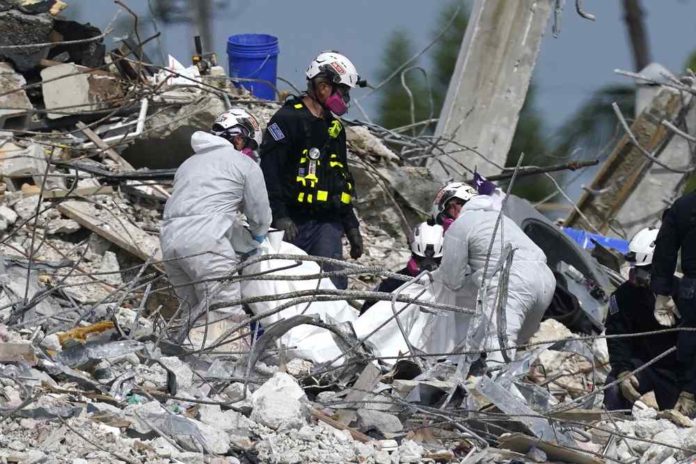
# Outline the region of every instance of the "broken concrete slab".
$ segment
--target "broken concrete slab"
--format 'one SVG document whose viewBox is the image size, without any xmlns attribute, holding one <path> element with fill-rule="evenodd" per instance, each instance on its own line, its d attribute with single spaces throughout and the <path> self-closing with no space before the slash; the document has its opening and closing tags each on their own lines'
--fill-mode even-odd
<svg viewBox="0 0 696 464">
<path fill-rule="evenodd" d="M 403 426 L 399 418 L 394 415 L 372 409 L 358 409 L 357 413 L 358 421 L 358 425 L 361 431 L 366 432 L 376 430 L 385 435 L 397 433 L 403 431 Z"/>
<path fill-rule="evenodd" d="M 0 232 L 6 231 L 9 227 L 11 225 L 15 223 L 18 217 L 17 213 L 8 207 L 4 205 L 0 205 Z"/>
<path fill-rule="evenodd" d="M 31 116 L 31 111 L 33 107 L 24 89 L 26 82 L 25 78 L 14 70 L 10 63 L 0 62 L 0 129 L 7 128 L 21 128 L 25 126 Z"/>
<path fill-rule="evenodd" d="M 42 87 L 45 108 L 50 112 L 46 115 L 50 119 L 58 119 L 69 115 L 105 109 L 118 104 L 123 96 L 123 92 L 119 79 L 108 73 L 79 66 L 73 63 L 65 63 L 45 68 L 41 71 Z"/>
<path fill-rule="evenodd" d="M 32 15 L 12 9 L 0 12 L 0 29 L 2 33 L 0 37 L 0 56 L 10 60 L 18 71 L 23 72 L 28 71 L 36 67 L 42 59 L 47 57 L 50 47 L 50 37 L 53 27 L 53 17 L 47 13 Z M 47 44 L 37 46 L 34 44 Z"/>
<path fill-rule="evenodd" d="M 198 409 L 200 417 L 200 421 L 211 426 L 220 428 L 226 432 L 239 436 L 246 436 L 254 423 L 237 411 L 231 410 L 222 411 L 219 405 L 211 405 L 201 404 Z"/>
<path fill-rule="evenodd" d="M 178 388 L 185 390 L 190 389 L 193 384 L 194 374 L 190 367 L 180 359 L 176 357 L 163 357 L 158 360 L 175 375 Z"/>
<path fill-rule="evenodd" d="M 307 423 L 309 412 L 306 395 L 295 379 L 286 373 L 278 372 L 252 394 L 252 408 L 251 419 L 275 430 L 286 430 L 301 427 Z"/>
</svg>

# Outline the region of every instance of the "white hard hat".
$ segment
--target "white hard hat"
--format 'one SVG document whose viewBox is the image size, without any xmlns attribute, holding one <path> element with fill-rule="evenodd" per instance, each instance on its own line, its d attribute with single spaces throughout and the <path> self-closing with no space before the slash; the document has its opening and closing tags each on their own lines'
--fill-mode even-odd
<svg viewBox="0 0 696 464">
<path fill-rule="evenodd" d="M 660 229 L 647 227 L 637 232 L 629 244 L 629 252 L 625 258 L 633 265 L 638 267 L 651 265 L 656 244 L 655 243 L 659 230 Z"/>
<path fill-rule="evenodd" d="M 256 149 L 260 146 L 262 139 L 262 133 L 258 122 L 255 117 L 246 110 L 241 108 L 231 108 L 218 116 L 213 124 L 211 132 L 216 135 L 229 139 L 236 135 L 241 135 L 248 138 L 254 142 L 256 146 L 251 148 Z"/>
<path fill-rule="evenodd" d="M 353 89 L 357 85 L 361 85 L 365 81 L 361 81 L 356 68 L 352 62 L 346 56 L 334 51 L 326 51 L 319 54 L 310 64 L 306 71 L 306 75 L 307 79 L 312 79 L 320 74 L 324 74 L 335 84 L 343 84 Z"/>
<path fill-rule="evenodd" d="M 421 257 L 440 258 L 442 254 L 444 238 L 444 228 L 440 225 L 431 225 L 426 222 L 423 222 L 415 227 L 413 231 L 413 236 L 411 242 L 411 249 L 414 254 Z"/>
<path fill-rule="evenodd" d="M 478 194 L 475 188 L 463 182 L 452 182 L 440 189 L 435 198 L 431 211 L 433 218 L 435 218 L 446 209 L 447 203 L 453 198 L 458 198 L 466 202 Z"/>
</svg>

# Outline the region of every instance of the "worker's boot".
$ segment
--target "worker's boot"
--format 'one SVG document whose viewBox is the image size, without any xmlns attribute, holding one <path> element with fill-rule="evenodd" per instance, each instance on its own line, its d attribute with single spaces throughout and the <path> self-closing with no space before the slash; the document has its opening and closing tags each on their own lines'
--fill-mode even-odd
<svg viewBox="0 0 696 464">
<path fill-rule="evenodd" d="M 694 394 L 683 390 L 680 394 L 676 404 L 675 403 L 674 409 L 684 415 L 690 418 L 694 418 L 696 415 L 696 400 Z"/>
</svg>

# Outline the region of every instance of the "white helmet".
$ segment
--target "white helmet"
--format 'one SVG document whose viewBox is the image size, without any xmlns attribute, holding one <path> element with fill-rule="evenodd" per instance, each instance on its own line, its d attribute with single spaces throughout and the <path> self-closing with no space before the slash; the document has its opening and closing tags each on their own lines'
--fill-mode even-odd
<svg viewBox="0 0 696 464">
<path fill-rule="evenodd" d="M 431 225 L 426 222 L 422 222 L 413 229 L 413 236 L 411 242 L 411 250 L 416 255 L 425 258 L 441 258 L 443 254 L 444 230 L 441 225 Z"/>
<path fill-rule="evenodd" d="M 326 51 L 319 54 L 310 64 L 306 71 L 306 75 L 307 79 L 312 79 L 320 74 L 324 74 L 331 79 L 334 84 L 342 84 L 354 89 L 355 85 L 364 86 L 366 82 L 361 80 L 356 68 L 352 62 L 346 56 L 334 51 Z"/>
<path fill-rule="evenodd" d="M 445 211 L 448 202 L 453 198 L 458 198 L 466 202 L 478 194 L 477 190 L 473 187 L 463 182 L 452 182 L 440 189 L 434 200 L 431 212 L 433 218 L 437 218 L 439 214 Z"/>
<path fill-rule="evenodd" d="M 638 267 L 651 265 L 656 244 L 655 243 L 659 230 L 660 229 L 647 227 L 637 232 L 629 244 L 629 252 L 626 256 L 626 259 L 634 266 Z"/>
<path fill-rule="evenodd" d="M 215 135 L 231 140 L 235 135 L 241 135 L 250 139 L 256 146 L 249 147 L 255 150 L 260 146 L 262 139 L 262 133 L 258 122 L 254 116 L 244 109 L 240 108 L 231 108 L 218 116 L 214 122 L 211 131 Z"/>
</svg>

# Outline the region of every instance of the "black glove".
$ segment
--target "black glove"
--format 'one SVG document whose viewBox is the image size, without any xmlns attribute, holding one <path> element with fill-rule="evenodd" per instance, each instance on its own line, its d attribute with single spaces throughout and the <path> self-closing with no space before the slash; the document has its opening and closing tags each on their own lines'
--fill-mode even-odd
<svg viewBox="0 0 696 464">
<path fill-rule="evenodd" d="M 351 258 L 356 259 L 360 258 L 363 253 L 363 242 L 362 237 L 358 228 L 354 228 L 346 231 L 346 236 L 350 244 L 350 254 Z"/>
<path fill-rule="evenodd" d="M 275 223 L 276 228 L 285 232 L 283 240 L 287 242 L 293 242 L 297 238 L 298 232 L 297 227 L 291 218 L 285 217 L 276 220 Z"/>
</svg>

